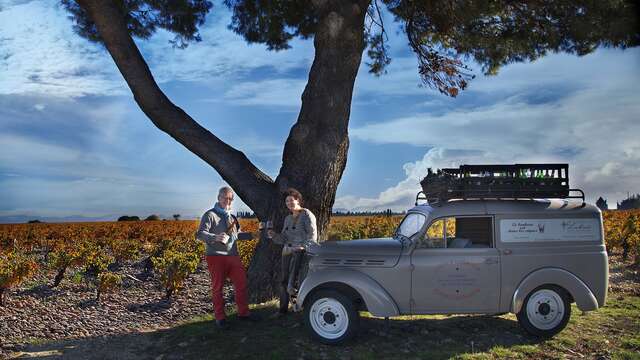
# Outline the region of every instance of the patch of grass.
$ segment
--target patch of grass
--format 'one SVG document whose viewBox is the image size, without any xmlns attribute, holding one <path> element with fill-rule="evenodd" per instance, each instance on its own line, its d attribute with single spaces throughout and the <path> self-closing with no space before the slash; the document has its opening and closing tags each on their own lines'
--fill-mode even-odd
<svg viewBox="0 0 640 360">
<path fill-rule="evenodd" d="M 622 347 L 629 349 L 636 350 L 640 351 L 640 336 L 636 335 L 635 336 L 628 338 L 623 338 L 621 342 Z"/>
<path fill-rule="evenodd" d="M 632 351 L 626 350 L 615 350 L 611 355 L 611 359 L 614 360 L 640 360 L 640 353 Z"/>
<path fill-rule="evenodd" d="M 312 340 L 306 333 L 301 314 L 290 314 L 282 320 L 267 319 L 277 308 L 276 301 L 252 307 L 252 311 L 264 319 L 258 323 L 239 322 L 233 312 L 227 316 L 231 327 L 227 332 L 217 329 L 211 315 L 199 316 L 172 328 L 145 333 L 138 333 L 109 338 L 106 342 L 103 338 L 77 340 L 72 351 L 57 343 L 34 345 L 39 350 L 62 349 L 69 358 L 84 358 L 80 355 L 94 355 L 124 351 L 139 357 L 156 358 L 163 354 L 167 358 L 201 359 L 206 358 L 247 359 L 402 359 L 519 359 L 600 357 L 620 359 L 639 359 L 637 355 L 640 344 L 640 299 L 627 295 L 621 297 L 613 297 L 604 309 L 583 315 L 574 305 L 572 319 L 565 330 L 552 339 L 542 339 L 530 336 L 520 327 L 512 314 L 497 316 L 464 315 L 448 316 L 406 316 L 384 320 L 363 312 L 359 334 L 351 343 L 340 346 L 326 346 Z M 80 353 L 83 348 L 88 349 L 86 353 Z"/>
</svg>

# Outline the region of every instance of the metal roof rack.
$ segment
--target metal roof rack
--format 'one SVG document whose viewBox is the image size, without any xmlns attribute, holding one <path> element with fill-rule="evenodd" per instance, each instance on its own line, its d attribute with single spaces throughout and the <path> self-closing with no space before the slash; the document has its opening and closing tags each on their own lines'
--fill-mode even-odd
<svg viewBox="0 0 640 360">
<path fill-rule="evenodd" d="M 584 192 L 579 189 L 569 189 L 568 164 L 515 164 L 511 165 L 463 165 L 458 168 L 444 168 L 434 172 L 428 168 L 428 174 L 420 183 L 423 190 L 416 195 L 416 206 L 419 200 L 426 200 L 430 203 L 436 203 L 453 199 L 522 199 L 545 198 L 578 198 L 585 202 Z M 577 192 L 581 195 L 570 195 Z"/>
<path fill-rule="evenodd" d="M 571 199 L 581 199 L 584 204 L 585 202 L 585 195 L 583 190 L 579 189 L 569 189 L 569 192 L 578 192 L 580 195 L 570 195 L 559 197 L 531 196 L 522 196 L 515 193 L 511 196 L 501 196 L 499 197 L 494 194 L 486 194 L 486 196 L 462 197 L 450 197 L 445 199 L 429 198 L 427 196 L 423 191 L 419 191 L 416 196 L 415 206 L 418 206 L 420 200 L 425 200 L 429 204 L 434 205 L 453 200 L 512 200 L 533 199 L 548 198 Z M 526 195 L 530 195 L 532 194 L 529 190 Z"/>
</svg>

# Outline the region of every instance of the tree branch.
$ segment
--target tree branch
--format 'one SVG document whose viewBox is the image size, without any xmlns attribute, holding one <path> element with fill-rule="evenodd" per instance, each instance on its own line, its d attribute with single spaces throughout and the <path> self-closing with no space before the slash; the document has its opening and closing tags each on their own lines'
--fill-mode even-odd
<svg viewBox="0 0 640 360">
<path fill-rule="evenodd" d="M 270 199 L 266 194 L 272 193 L 275 188 L 273 180 L 261 171 L 240 151 L 228 145 L 199 124 L 185 112 L 169 100 L 156 83 L 142 55 L 128 32 L 123 16 L 113 2 L 108 0 L 78 0 L 79 5 L 85 10 L 94 23 L 105 45 L 132 92 L 135 100 L 142 110 L 157 127 L 168 134 L 215 169 L 237 192 L 244 202 L 260 216 L 267 212 Z"/>
</svg>

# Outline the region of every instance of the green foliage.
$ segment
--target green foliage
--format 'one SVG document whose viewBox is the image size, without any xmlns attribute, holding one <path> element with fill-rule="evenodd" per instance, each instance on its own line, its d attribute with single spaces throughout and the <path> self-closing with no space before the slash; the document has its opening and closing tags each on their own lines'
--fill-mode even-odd
<svg viewBox="0 0 640 360">
<path fill-rule="evenodd" d="M 96 296 L 96 301 L 100 302 L 101 298 L 102 293 L 103 294 L 112 292 L 120 286 L 122 282 L 122 275 L 113 273 L 114 272 L 106 271 L 101 273 L 97 276 L 96 289 L 97 287 Z"/>
<path fill-rule="evenodd" d="M 580 1 L 566 0 L 542 1 L 457 1 L 441 0 L 306 1 L 225 0 L 224 4 L 232 11 L 230 29 L 241 35 L 249 43 L 261 43 L 276 51 L 290 48 L 289 42 L 296 37 L 306 39 L 314 36 L 321 19 L 331 12 L 358 15 L 357 9 L 366 12 L 366 20 L 362 30 L 367 41 L 370 72 L 381 75 L 391 60 L 385 41 L 386 33 L 381 7 L 385 6 L 405 33 L 410 46 L 417 56 L 419 64 L 419 73 L 423 84 L 450 96 L 456 96 L 474 76 L 460 58 L 471 58 L 481 65 L 485 74 L 496 74 L 501 66 L 515 62 L 533 61 L 551 52 L 565 52 L 584 56 L 599 47 L 632 47 L 640 44 L 640 23 L 637 15 L 640 9 L 637 1 L 627 0 Z M 183 48 L 190 42 L 201 40 L 198 32 L 213 4 L 205 0 L 117 0 L 117 4 L 121 10 L 130 33 L 133 37 L 148 39 L 159 27 L 175 34 L 173 45 Z M 79 35 L 97 42 L 101 41 L 95 25 L 75 0 L 60 0 L 75 22 L 74 28 Z"/>
<path fill-rule="evenodd" d="M 571 0 L 551 1 L 466 1 L 452 2 L 447 0 L 425 1 L 401 0 L 383 0 L 390 10 L 402 24 L 411 46 L 419 60 L 419 70 L 423 83 L 444 93 L 455 96 L 451 89 L 464 89 L 469 78 L 465 75 L 462 63 L 454 61 L 459 57 L 470 57 L 483 66 L 483 71 L 488 75 L 496 74 L 501 66 L 515 62 L 532 61 L 545 55 L 549 52 L 565 52 L 580 55 L 588 54 L 600 46 L 615 47 L 638 46 L 640 38 L 638 32 L 638 3 L 633 1 L 575 1 Z"/>
<path fill-rule="evenodd" d="M 115 258 L 110 254 L 102 247 L 95 244 L 88 243 L 84 247 L 82 253 L 83 263 L 85 270 L 85 274 L 92 276 L 98 276 L 102 272 L 106 271 L 109 265 L 115 261 Z"/>
<path fill-rule="evenodd" d="M 635 194 L 637 195 L 632 195 L 625 199 L 620 203 L 617 204 L 617 208 L 620 210 L 639 209 L 640 209 L 640 194 Z"/>
<path fill-rule="evenodd" d="M 152 259 L 154 267 L 160 275 L 162 284 L 165 290 L 167 299 L 171 297 L 173 293 L 183 287 L 184 282 L 189 275 L 195 271 L 200 261 L 200 256 L 197 251 L 185 252 L 181 252 L 171 249 L 164 251 L 161 257 L 153 257 Z"/>
<path fill-rule="evenodd" d="M 377 216 L 375 217 L 352 218 L 334 222 L 332 223 L 328 230 L 328 240 L 346 240 L 371 238 L 388 237 L 392 236 L 398 224 L 399 218 Z"/>
<path fill-rule="evenodd" d="M 4 306 L 4 293 L 10 288 L 16 286 L 35 273 L 37 267 L 37 263 L 32 258 L 17 250 L 15 250 L 4 254 L 0 254 L 0 306 Z"/>
<path fill-rule="evenodd" d="M 74 272 L 70 280 L 75 284 L 79 284 L 82 282 L 83 278 L 82 273 L 80 272 Z"/>
<path fill-rule="evenodd" d="M 552 1 L 459 1 L 381 0 L 402 27 L 410 46 L 418 58 L 420 75 L 424 84 L 450 96 L 456 96 L 474 76 L 460 58 L 472 58 L 483 66 L 484 74 L 496 74 L 501 66 L 515 62 L 532 61 L 551 52 L 565 52 L 580 55 L 588 54 L 598 47 L 627 47 L 640 45 L 638 3 L 633 1 L 574 1 L 570 0 Z M 233 11 L 231 28 L 249 43 L 265 43 L 270 50 L 287 49 L 289 41 L 295 37 L 308 38 L 314 35 L 319 19 L 329 11 L 328 7 L 337 4 L 353 6 L 350 2 L 305 2 L 293 1 L 271 2 L 256 0 L 226 0 L 225 4 Z M 385 28 L 377 0 L 359 3 L 368 4 L 365 36 L 367 40 L 370 72 L 381 75 L 390 61 L 384 42 Z"/>
<path fill-rule="evenodd" d="M 640 233 L 638 223 L 638 219 L 637 215 L 633 212 L 627 219 L 624 224 L 622 232 L 624 252 L 623 256 L 626 257 L 626 253 L 632 250 L 635 254 L 635 264 L 640 264 Z"/>
<path fill-rule="evenodd" d="M 148 39 L 160 28 L 171 32 L 176 36 L 170 41 L 175 47 L 183 48 L 187 46 L 189 42 L 201 40 L 197 27 L 204 24 L 206 15 L 213 6 L 211 2 L 206 0 L 115 0 L 123 15 L 131 36 L 143 39 Z M 79 35 L 95 42 L 101 42 L 101 38 L 94 24 L 76 0 L 61 0 L 62 5 L 66 8 L 75 22 L 74 29 Z"/>
<path fill-rule="evenodd" d="M 243 36 L 248 43 L 264 43 L 269 50 L 282 50 L 290 48 L 289 41 L 298 36 L 305 39 L 313 36 L 318 20 L 318 15 L 314 10 L 311 2 L 303 1 L 274 1 L 252 0 L 225 0 L 224 2 L 233 12 L 230 28 L 237 33 Z"/>
<path fill-rule="evenodd" d="M 137 239 L 120 239 L 120 240 L 111 242 L 111 245 L 110 245 L 112 253 L 115 259 L 118 263 L 122 263 L 126 261 L 133 260 L 137 258 L 142 250 L 143 244 Z"/>
<path fill-rule="evenodd" d="M 137 216 L 129 216 L 125 215 L 118 218 L 117 221 L 140 221 L 140 218 Z"/>
<path fill-rule="evenodd" d="M 49 253 L 48 262 L 49 267 L 57 272 L 56 276 L 54 279 L 53 287 L 58 286 L 63 279 L 65 271 L 70 267 L 75 266 L 80 266 L 83 262 L 82 253 L 76 249 L 78 247 L 68 246 L 63 246 Z"/>
</svg>

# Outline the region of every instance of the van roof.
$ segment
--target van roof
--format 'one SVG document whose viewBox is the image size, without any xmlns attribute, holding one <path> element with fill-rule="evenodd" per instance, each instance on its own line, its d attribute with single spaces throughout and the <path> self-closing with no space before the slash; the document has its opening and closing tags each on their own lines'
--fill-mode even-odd
<svg viewBox="0 0 640 360">
<path fill-rule="evenodd" d="M 409 210 L 411 212 L 421 212 L 428 216 L 432 214 L 436 217 L 462 215 L 506 214 L 532 214 L 532 213 L 564 215 L 581 215 L 590 214 L 595 217 L 599 216 L 600 211 L 596 206 L 580 201 L 561 199 L 514 199 L 506 200 L 503 199 L 499 200 L 451 200 L 432 205 L 425 204 L 416 206 Z"/>
</svg>

